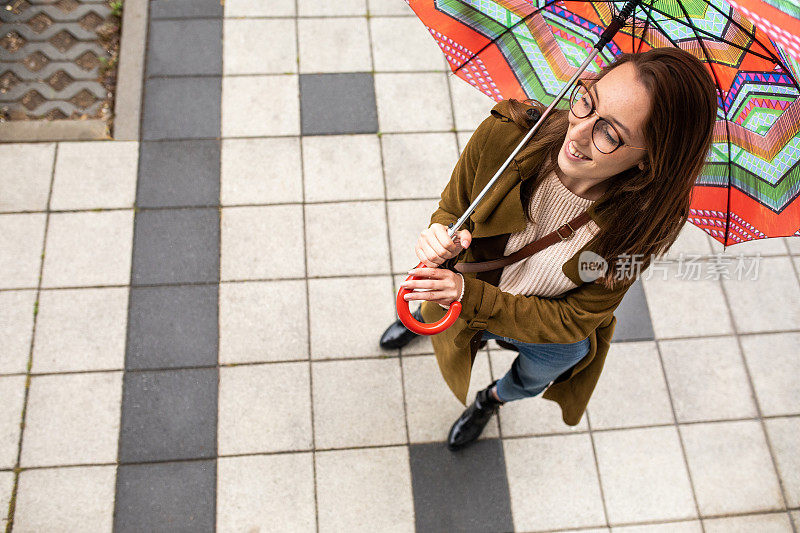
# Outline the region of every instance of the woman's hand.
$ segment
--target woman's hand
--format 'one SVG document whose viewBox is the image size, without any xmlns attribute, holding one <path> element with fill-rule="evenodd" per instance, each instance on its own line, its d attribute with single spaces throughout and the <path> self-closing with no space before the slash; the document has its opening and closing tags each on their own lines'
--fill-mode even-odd
<svg viewBox="0 0 800 533">
<path fill-rule="evenodd" d="M 408 290 L 421 289 L 428 289 L 421 292 L 411 292 L 404 296 L 405 301 L 418 300 L 429 300 L 444 306 L 448 306 L 459 298 L 462 288 L 462 277 L 457 273 L 447 269 L 433 268 L 414 268 L 408 273 L 422 279 L 405 281 L 400 285 Z"/>
<path fill-rule="evenodd" d="M 455 234 L 452 240 L 448 235 L 448 228 L 442 224 L 434 223 L 430 227 L 422 231 L 418 239 L 415 249 L 415 253 L 420 261 L 429 267 L 435 267 L 445 262 L 446 260 L 457 256 L 462 250 L 467 248 L 471 242 L 471 235 L 469 231 L 465 229 L 460 231 Z"/>
</svg>

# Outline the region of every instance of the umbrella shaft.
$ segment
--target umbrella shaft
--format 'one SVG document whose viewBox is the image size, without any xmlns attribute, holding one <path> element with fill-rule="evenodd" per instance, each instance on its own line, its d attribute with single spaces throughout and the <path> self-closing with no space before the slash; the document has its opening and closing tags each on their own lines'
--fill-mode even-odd
<svg viewBox="0 0 800 533">
<path fill-rule="evenodd" d="M 539 128 L 551 111 L 563 97 L 579 77 L 585 70 L 599 52 L 599 49 L 595 48 L 579 67 L 575 73 L 565 85 L 544 112 L 539 119 L 512 152 L 507 159 L 459 219 L 454 223 L 449 226 L 448 234 L 451 238 L 457 232 L 470 216 L 487 193 L 520 150 L 522 149 L 531 137 Z"/>
</svg>

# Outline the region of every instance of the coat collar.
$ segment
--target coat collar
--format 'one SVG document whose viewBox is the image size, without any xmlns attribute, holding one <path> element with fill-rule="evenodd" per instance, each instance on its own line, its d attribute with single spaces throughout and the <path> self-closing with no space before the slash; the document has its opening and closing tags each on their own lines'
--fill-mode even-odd
<svg viewBox="0 0 800 533">
<path fill-rule="evenodd" d="M 527 221 L 521 202 L 520 193 L 522 182 L 532 176 L 542 161 L 542 154 L 523 147 L 509 164 L 469 218 L 474 222 L 473 236 L 478 238 L 518 232 L 525 229 Z M 476 174 L 473 198 L 477 196 L 529 131 L 520 127 L 511 119 L 508 100 L 501 100 L 491 110 L 491 115 L 500 120 L 497 126 L 491 130 L 491 136 L 486 142 Z M 589 215 L 599 227 L 603 228 L 605 224 L 595 208 L 605 197 L 601 198 L 588 208 Z"/>
</svg>

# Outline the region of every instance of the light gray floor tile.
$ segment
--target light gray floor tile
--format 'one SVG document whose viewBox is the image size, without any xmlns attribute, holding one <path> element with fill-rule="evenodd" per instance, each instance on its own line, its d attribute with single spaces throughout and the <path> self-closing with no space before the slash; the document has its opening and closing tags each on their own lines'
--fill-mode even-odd
<svg viewBox="0 0 800 533">
<path fill-rule="evenodd" d="M 304 359 L 308 357 L 308 336 L 306 291 L 305 282 L 301 280 L 288 280 L 284 281 L 227 283 L 220 284 L 220 337 L 219 360 L 222 364 L 271 361 L 290 359 Z"/>
<path fill-rule="evenodd" d="M 430 73 L 375 73 L 375 90 L 380 132 L 406 132 L 449 131 L 454 127 L 448 94 L 446 74 L 437 72 Z M 408 113 L 408 109 L 414 109 L 415 113 Z"/>
<path fill-rule="evenodd" d="M 582 417 L 577 425 L 573 426 L 568 425 L 563 421 L 561 408 L 558 403 L 541 397 L 542 393 L 536 397 L 523 399 L 506 403 L 501 409 L 499 415 L 499 421 L 504 439 L 507 437 L 585 431 L 588 429 L 586 416 Z M 500 379 L 509 371 L 518 352 L 510 350 L 501 349 L 491 340 L 489 353 L 493 374 L 493 379 Z"/>
<path fill-rule="evenodd" d="M 26 383 L 26 376 L 22 375 L 0 377 L 0 396 L 3 400 L 0 404 L 0 468 L 7 469 L 13 468 L 16 464 L 19 445 L 20 430 L 22 421 L 22 412 L 25 395 Z"/>
<path fill-rule="evenodd" d="M 250 204 L 263 204 L 293 202 L 301 202 L 303 198 L 302 176 L 299 138 L 295 137 L 281 138 L 251 139 L 227 139 L 222 141 L 221 152 L 221 193 L 220 200 L 223 205 Z"/>
<path fill-rule="evenodd" d="M 689 277 L 678 271 L 678 266 L 674 263 L 664 263 L 665 270 L 661 272 L 654 271 L 651 277 L 642 276 L 642 281 L 656 338 L 725 334 L 729 334 L 733 332 L 728 311 L 720 282 L 713 279 L 684 279 Z"/>
<path fill-rule="evenodd" d="M 134 215 L 132 209 L 116 211 L 51 213 L 49 221 L 42 279 L 42 287 L 53 287 L 107 285 L 122 285 L 130 283 Z"/>
<path fill-rule="evenodd" d="M 649 523 L 645 525 L 637 525 L 612 527 L 610 531 L 613 533 L 702 533 L 703 531 L 700 520 L 692 520 L 688 521 L 674 521 L 663 523 Z"/>
<path fill-rule="evenodd" d="M 583 434 L 550 436 L 504 440 L 503 444 L 515 531 L 544 530 L 574 527 L 596 527 L 606 524 L 595 463 L 589 434 Z M 558 478 L 558 483 L 547 482 Z"/>
<path fill-rule="evenodd" d="M 273 0 L 268 3 L 263 2 L 259 0 L 226 0 L 224 7 L 224 17 L 290 17 L 296 14 L 294 0 Z"/>
<path fill-rule="evenodd" d="M 281 205 L 277 206 L 227 207 L 222 209 L 221 222 L 222 239 L 221 244 L 221 277 L 223 281 L 248 279 L 302 277 L 305 273 L 303 251 L 303 230 L 302 207 L 298 205 Z"/>
<path fill-rule="evenodd" d="M 305 194 L 305 201 L 309 202 L 383 199 L 385 195 L 379 138 L 371 133 L 364 135 L 330 135 L 306 136 L 302 138 L 303 166 Z"/>
<path fill-rule="evenodd" d="M 779 473 L 789 508 L 800 506 L 800 456 L 796 453 L 800 446 L 800 417 L 792 417 L 790 418 L 780 418 L 768 419 L 764 421 L 769 441 L 778 466 Z"/>
<path fill-rule="evenodd" d="M 394 0 L 368 0 L 368 9 L 370 14 L 374 16 L 379 15 L 408 15 L 413 16 L 414 14 L 413 10 L 409 7 L 407 3 Z"/>
<path fill-rule="evenodd" d="M 368 72 L 372 70 L 367 22 L 366 17 L 355 17 L 351 18 L 308 18 L 298 19 L 299 65 L 301 73 L 341 72 Z"/>
<path fill-rule="evenodd" d="M 795 529 L 800 528 L 800 511 L 793 511 L 790 513 Z"/>
<path fill-rule="evenodd" d="M 308 276 L 340 276 L 358 274 L 382 274 L 390 272 L 385 207 L 383 200 L 361 202 L 305 205 L 308 269 Z"/>
<path fill-rule="evenodd" d="M 392 271 L 405 274 L 402 280 L 408 277 L 407 271 L 419 265 L 420 261 L 415 250 L 421 232 L 429 227 L 431 214 L 438 208 L 438 200 L 426 199 L 427 200 L 388 201 L 389 232 L 392 251 Z"/>
<path fill-rule="evenodd" d="M 116 466 L 90 466 L 25 470 L 20 473 L 14 517 L 14 531 L 26 532 L 41 531 L 51 531 L 56 527 L 62 531 L 111 531 L 113 519 Z"/>
<path fill-rule="evenodd" d="M 673 416 L 655 342 L 631 342 L 629 343 L 615 343 L 610 349 L 604 364 L 604 368 L 587 408 L 593 429 L 672 423 Z"/>
<path fill-rule="evenodd" d="M 496 120 L 491 114 L 491 109 L 498 103 L 490 96 L 456 76 L 448 76 L 448 81 L 452 95 L 453 107 L 456 128 L 465 139 L 458 145 L 463 149 L 467 141 L 482 122 L 487 119 Z"/>
<path fill-rule="evenodd" d="M 406 444 L 407 438 L 399 360 L 393 358 L 385 360 L 380 359 L 320 362 L 312 362 L 313 410 L 316 448 L 323 448 L 399 444 Z"/>
<path fill-rule="evenodd" d="M 346 531 L 414 531 L 414 516 L 408 450 L 405 446 L 394 447 L 317 452 L 316 462 L 319 532 Z"/>
<path fill-rule="evenodd" d="M 636 280 L 626 292 L 624 298 L 614 312 L 617 320 L 615 325 L 612 342 L 619 342 L 653 340 L 654 332 L 647 302 L 641 280 Z"/>
<path fill-rule="evenodd" d="M 704 529 L 706 533 L 745 533 L 757 531 L 760 533 L 789 533 L 793 532 L 790 520 L 789 515 L 784 512 L 778 513 L 761 514 L 745 516 L 728 517 L 703 520 Z"/>
<path fill-rule="evenodd" d="M 114 463 L 117 459 L 118 438 L 120 427 L 120 409 L 122 393 L 122 372 L 103 372 L 99 373 L 35 376 L 31 380 L 27 405 L 20 466 L 46 466 L 91 463 Z"/>
<path fill-rule="evenodd" d="M 0 145 L 0 158 L 3 162 L 3 178 L 0 182 L 0 212 L 9 211 L 43 211 L 47 209 L 47 203 L 51 180 L 54 161 L 55 143 L 36 143 L 34 144 L 6 144 Z"/>
<path fill-rule="evenodd" d="M 0 248 L 4 253 L 0 255 L 0 288 L 35 288 L 38 283 L 43 246 L 46 216 L 43 212 L 32 214 L 12 214 L 0 215 Z"/>
<path fill-rule="evenodd" d="M 364 0 L 343 0 L 333 3 L 322 3 L 311 0 L 297 0 L 298 16 L 304 17 L 309 16 L 351 16 L 366 15 L 366 4 Z"/>
<path fill-rule="evenodd" d="M 88 142 L 60 143 L 57 156 L 50 207 L 54 209 L 132 208 L 135 197 L 139 142 L 128 142 L 108 141 L 106 142 Z"/>
<path fill-rule="evenodd" d="M 128 287 L 111 287 L 105 288 L 46 290 L 40 292 L 37 323 L 32 362 L 32 372 L 56 372 L 123 369 L 125 361 L 125 346 L 129 293 Z"/>
<path fill-rule="evenodd" d="M 11 471 L 0 472 L 0 510 L 0 528 L 6 529 L 8 526 L 8 514 L 9 504 L 11 500 L 15 474 Z"/>
<path fill-rule="evenodd" d="M 381 334 L 395 319 L 394 310 L 395 300 L 391 291 L 390 279 L 386 276 L 376 277 L 342 278 L 309 280 L 309 291 L 311 350 L 311 357 L 317 359 L 377 355 L 387 355 L 378 345 Z M 359 313 L 352 310 L 357 307 L 354 298 L 364 302 L 369 313 Z"/>
<path fill-rule="evenodd" d="M 595 432 L 594 439 L 600 476 L 609 522 L 613 524 L 636 522 L 684 519 L 697 517 L 690 483 L 677 431 L 674 426 Z"/>
<path fill-rule="evenodd" d="M 758 402 L 764 415 L 769 416 L 800 413 L 800 406 L 797 399 L 800 394 L 800 382 L 797 378 L 797 371 L 800 366 L 800 333 L 782 333 L 778 334 L 741 336 L 742 347 L 753 382 Z"/>
<path fill-rule="evenodd" d="M 763 431 L 758 421 L 732 421 L 683 425 L 680 429 L 701 516 L 771 510 L 783 507 L 778 483 Z"/>
<path fill-rule="evenodd" d="M 223 70 L 225 75 L 247 74 L 292 73 L 297 72 L 297 55 L 295 33 L 295 21 L 289 18 L 281 19 L 227 19 L 224 23 Z"/>
<path fill-rule="evenodd" d="M 0 374 L 21 373 L 26 372 L 30 352 L 36 294 L 35 290 L 0 291 L 0 339 L 3 339 L 3 356 L 0 360 Z"/>
<path fill-rule="evenodd" d="M 789 257 L 761 257 L 758 266 L 757 279 L 750 279 L 754 276 L 745 276 L 740 280 L 735 276 L 731 279 L 724 279 L 723 283 L 729 298 L 732 313 L 739 332 L 751 332 L 792 329 L 800 329 L 800 287 Z"/>
<path fill-rule="evenodd" d="M 226 455 L 294 450 L 306 450 L 312 448 L 309 364 L 304 362 L 224 367 L 220 369 L 218 449 L 220 455 Z"/>
<path fill-rule="evenodd" d="M 416 17 L 386 17 L 374 16 L 369 19 L 373 54 L 376 71 L 441 71 L 447 69 L 447 64 L 441 49 L 425 25 Z M 396 35 L 402 35 L 403 39 L 398 39 Z"/>
<path fill-rule="evenodd" d="M 409 439 L 411 443 L 430 442 L 444 442 L 452 425 L 466 408 L 455 397 L 441 376 L 435 356 L 425 356 L 405 357 L 402 362 L 406 405 L 408 416 Z M 473 366 L 469 390 L 467 396 L 468 405 L 473 401 L 478 391 L 488 386 L 491 381 L 488 360 L 484 353 L 477 356 Z M 479 438 L 494 438 L 498 437 L 497 418 L 493 416 Z M 500 410 L 504 413 L 505 406 Z"/>
<path fill-rule="evenodd" d="M 218 475 L 217 488 L 217 514 L 216 531 L 223 532 L 251 531 L 255 528 L 267 530 L 278 527 L 283 531 L 302 532 L 316 532 L 313 456 L 309 453 L 292 453 L 260 456 L 222 457 L 217 460 Z"/>
<path fill-rule="evenodd" d="M 419 133 L 415 134 L 388 134 L 382 136 L 382 142 L 388 199 L 434 198 L 439 199 L 453 172 L 458 159 L 458 154 L 455 135 L 451 133 Z"/>
<path fill-rule="evenodd" d="M 791 253 L 796 255 L 800 253 L 800 237 L 796 236 L 792 236 L 788 237 L 785 237 L 787 247 Z"/>
<path fill-rule="evenodd" d="M 738 418 L 748 418 L 757 416 L 755 404 L 736 339 L 732 337 L 662 341 L 659 343 L 665 370 L 669 384 L 676 416 L 679 422 L 688 422 Z"/>
<path fill-rule="evenodd" d="M 300 122 L 298 94 L 298 77 L 295 73 L 287 75 L 274 75 L 231 77 L 224 77 L 222 84 L 222 137 L 236 137 L 286 135 L 298 135 L 300 131 Z"/>
</svg>

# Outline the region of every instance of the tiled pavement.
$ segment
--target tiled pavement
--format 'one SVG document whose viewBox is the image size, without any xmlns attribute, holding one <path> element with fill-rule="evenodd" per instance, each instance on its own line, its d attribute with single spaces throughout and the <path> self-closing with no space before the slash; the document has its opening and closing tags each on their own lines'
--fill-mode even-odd
<svg viewBox="0 0 800 533">
<path fill-rule="evenodd" d="M 405 271 L 416 263 L 411 246 L 429 216 L 466 140 L 495 103 L 448 73 L 443 55 L 402 0 L 278 1 L 227 0 L 223 11 L 216 0 L 151 0 L 142 142 L 40 143 L 0 146 L 0 346 L 0 513 L 17 531 L 642 531 L 796 531 L 800 525 L 800 379 L 800 240 L 775 239 L 728 248 L 728 256 L 759 258 L 758 280 L 682 279 L 682 253 L 701 254 L 706 269 L 721 246 L 690 225 L 669 255 L 674 260 L 632 289 L 619 309 L 616 336 L 603 375 L 579 426 L 565 426 L 555 403 L 539 398 L 509 403 L 475 446 L 453 455 L 442 445 L 449 426 L 463 408 L 440 378 L 429 340 L 420 338 L 399 352 L 381 352 L 376 342 L 394 317 L 393 294 Z M 514 355 L 491 344 L 477 357 L 471 394 L 508 370 Z"/>
</svg>

